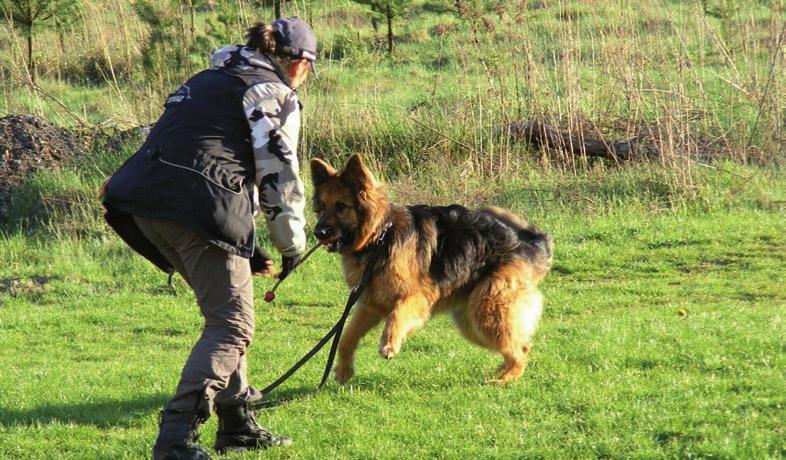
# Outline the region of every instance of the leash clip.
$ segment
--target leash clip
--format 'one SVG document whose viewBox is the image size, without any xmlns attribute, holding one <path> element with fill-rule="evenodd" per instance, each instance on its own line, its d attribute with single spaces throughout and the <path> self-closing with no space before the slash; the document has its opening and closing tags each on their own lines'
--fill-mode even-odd
<svg viewBox="0 0 786 460">
<path fill-rule="evenodd" d="M 392 226 L 392 222 L 387 222 L 383 227 L 381 232 L 376 242 L 379 245 L 383 244 L 389 230 Z"/>
</svg>

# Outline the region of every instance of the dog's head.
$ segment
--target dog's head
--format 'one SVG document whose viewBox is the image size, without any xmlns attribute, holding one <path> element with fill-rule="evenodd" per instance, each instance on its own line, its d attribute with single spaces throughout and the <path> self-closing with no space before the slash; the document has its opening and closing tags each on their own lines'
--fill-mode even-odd
<svg viewBox="0 0 786 460">
<path fill-rule="evenodd" d="M 319 159 L 311 159 L 311 174 L 315 189 L 312 206 L 319 217 L 314 231 L 316 236 L 330 251 L 349 252 L 360 251 L 370 243 L 372 239 L 379 231 L 384 221 L 388 206 L 387 198 L 383 188 L 376 181 L 359 155 L 355 154 L 348 161 L 343 171 L 339 172 L 330 165 Z"/>
</svg>

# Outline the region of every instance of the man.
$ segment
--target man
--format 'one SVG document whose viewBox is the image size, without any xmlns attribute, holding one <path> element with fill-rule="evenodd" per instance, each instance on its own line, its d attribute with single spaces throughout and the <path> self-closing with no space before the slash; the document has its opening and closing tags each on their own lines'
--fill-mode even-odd
<svg viewBox="0 0 786 460">
<path fill-rule="evenodd" d="M 296 17 L 276 19 L 270 26 L 260 23 L 248 29 L 246 46 L 228 46 L 213 54 L 210 68 L 192 77 L 166 100 L 164 112 L 137 153 L 112 175 L 103 192 L 107 221 L 130 246 L 166 272 L 178 271 L 195 292 L 205 326 L 185 365 L 176 392 L 162 412 L 159 433 L 153 452 L 153 459 L 210 459 L 208 452 L 196 444 L 197 430 L 214 408 L 220 423 L 215 447 L 217 451 L 254 449 L 291 444 L 291 438 L 274 435 L 256 423 L 250 403 L 262 397 L 248 382 L 245 353 L 253 337 L 255 324 L 250 259 L 254 251 L 254 216 L 258 208 L 263 212 L 273 241 L 282 256 L 282 279 L 296 264 L 305 247 L 304 195 L 296 150 L 300 124 L 300 105 L 295 91 L 311 73 L 317 50 L 315 36 L 307 24 Z"/>
</svg>

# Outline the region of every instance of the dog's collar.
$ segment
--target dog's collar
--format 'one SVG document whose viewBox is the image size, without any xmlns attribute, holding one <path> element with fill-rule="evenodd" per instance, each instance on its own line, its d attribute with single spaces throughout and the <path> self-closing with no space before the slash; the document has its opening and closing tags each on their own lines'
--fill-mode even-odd
<svg viewBox="0 0 786 460">
<path fill-rule="evenodd" d="M 388 239 L 392 226 L 392 222 L 386 222 L 382 227 L 379 236 L 375 239 L 373 244 L 367 246 L 358 254 L 361 258 L 370 253 L 366 261 L 366 265 L 359 284 L 352 289 L 354 290 L 362 290 L 365 286 L 370 281 L 374 267 L 380 258 L 382 258 L 384 263 L 383 251 Z"/>
<path fill-rule="evenodd" d="M 392 222 L 387 221 L 382 227 L 380 234 L 377 238 L 375 242 L 376 245 L 384 245 L 386 241 L 386 238 L 389 232 L 393 225 Z"/>
<path fill-rule="evenodd" d="M 354 253 L 353 255 L 359 263 L 363 263 L 364 259 L 367 265 L 370 263 L 375 264 L 379 259 L 383 259 L 383 265 L 386 258 L 381 253 L 388 242 L 391 229 L 393 226 L 392 222 L 385 222 L 380 228 L 378 235 L 371 239 L 371 243 L 366 245 L 363 249 Z"/>
<path fill-rule="evenodd" d="M 378 231 L 377 235 L 369 239 L 370 242 L 361 249 L 353 253 L 357 257 L 363 257 L 369 253 L 375 250 L 375 248 L 384 246 L 387 242 L 387 240 L 390 230 L 393 226 L 392 222 L 387 221 L 383 224 Z"/>
<path fill-rule="evenodd" d="M 377 248 L 383 248 L 386 244 L 388 239 L 388 235 L 392 232 L 390 230 L 393 226 L 392 222 L 385 222 L 382 226 L 378 236 L 374 240 L 372 244 L 367 246 L 362 252 L 367 253 L 370 251 L 376 251 Z"/>
</svg>

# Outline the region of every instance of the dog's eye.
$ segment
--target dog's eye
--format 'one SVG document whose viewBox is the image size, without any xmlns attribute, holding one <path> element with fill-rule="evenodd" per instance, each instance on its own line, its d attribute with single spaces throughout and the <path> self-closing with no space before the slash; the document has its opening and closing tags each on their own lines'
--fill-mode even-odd
<svg viewBox="0 0 786 460">
<path fill-rule="evenodd" d="M 340 213 L 344 211 L 347 207 L 344 203 L 338 202 L 335 204 L 335 208 L 336 212 Z"/>
</svg>

